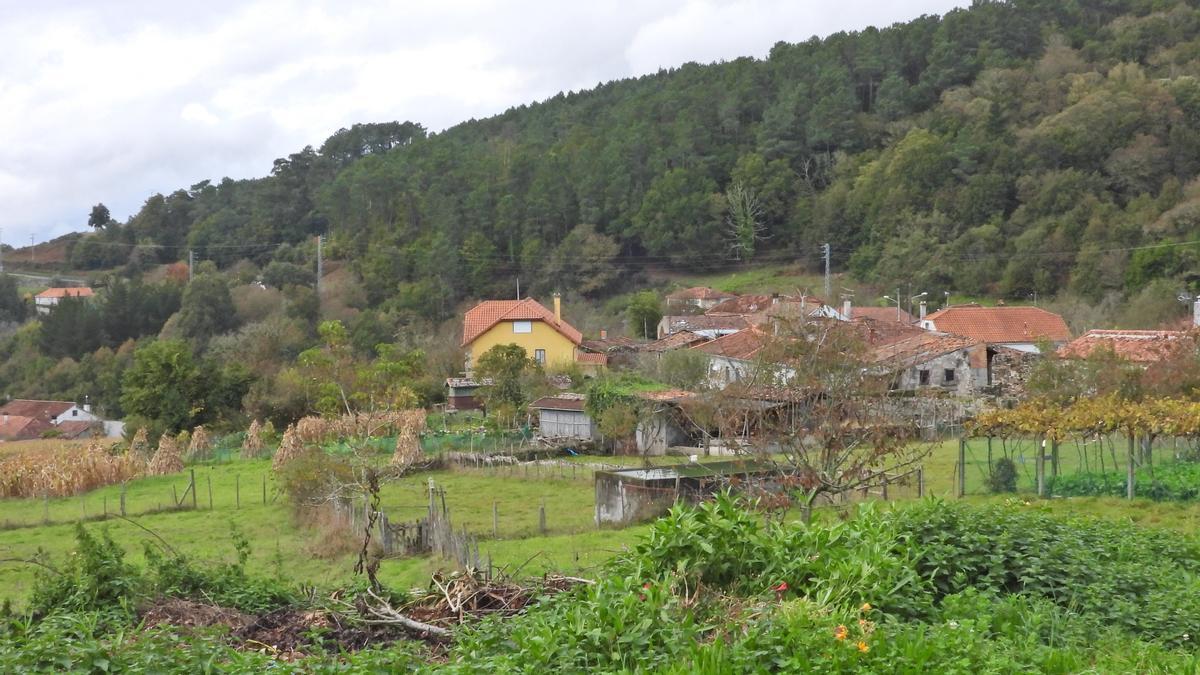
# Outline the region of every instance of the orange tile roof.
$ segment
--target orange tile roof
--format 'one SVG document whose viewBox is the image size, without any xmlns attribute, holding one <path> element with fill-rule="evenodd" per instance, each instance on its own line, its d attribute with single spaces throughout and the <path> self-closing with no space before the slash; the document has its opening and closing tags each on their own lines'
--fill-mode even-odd
<svg viewBox="0 0 1200 675">
<path fill-rule="evenodd" d="M 0 418 L 0 440 L 25 440 L 39 438 L 42 432 L 54 427 L 47 422 L 33 417 L 14 415 L 7 415 Z"/>
<path fill-rule="evenodd" d="M 982 344 L 979 340 L 967 337 L 937 332 L 924 331 L 895 342 L 877 347 L 870 352 L 869 360 L 875 363 L 904 368 L 921 364 L 948 353 L 973 347 Z"/>
<path fill-rule="evenodd" d="M 1037 307 L 1023 306 L 1008 306 L 986 307 L 975 305 L 959 305 L 945 308 L 927 316 L 926 321 L 931 322 L 937 331 L 956 334 L 991 343 L 1027 343 L 1045 339 L 1055 342 L 1064 342 L 1070 339 L 1070 331 L 1061 316 Z"/>
<path fill-rule="evenodd" d="M 1188 334 L 1184 331 L 1142 330 L 1092 330 L 1059 348 L 1058 355 L 1064 358 L 1086 358 L 1101 350 L 1110 350 L 1118 357 L 1137 363 L 1151 363 L 1171 357 L 1176 350 L 1184 347 L 1186 343 L 1182 341 Z"/>
<path fill-rule="evenodd" d="M 767 343 L 767 336 L 758 330 L 746 330 L 719 337 L 708 342 L 691 347 L 691 349 L 701 351 L 711 355 L 743 360 L 750 360 L 760 352 Z"/>
<path fill-rule="evenodd" d="M 751 323 L 747 318 L 739 314 L 717 315 L 688 315 L 664 316 L 663 319 L 671 333 L 687 331 L 695 332 L 703 330 L 726 331 L 738 331 L 750 327 Z"/>
<path fill-rule="evenodd" d="M 765 294 L 752 294 L 734 297 L 719 303 L 708 310 L 706 315 L 744 315 L 764 311 L 781 301 L 789 299 L 781 297 L 775 297 Z"/>
<path fill-rule="evenodd" d="M 569 324 L 556 318 L 553 312 L 531 298 L 526 298 L 521 300 L 496 300 L 484 301 L 467 311 L 464 317 L 464 325 L 462 346 L 466 346 L 497 324 L 503 321 L 543 321 L 576 345 L 582 342 L 582 334 Z"/>
<path fill-rule="evenodd" d="M 37 418 L 49 422 L 73 407 L 76 403 L 65 401 L 41 400 L 14 399 L 0 406 L 0 414 L 14 416 Z"/>
<path fill-rule="evenodd" d="M 641 347 L 641 351 L 652 352 L 664 352 L 683 348 L 710 340 L 707 337 L 687 330 L 682 330 L 666 336 L 656 341 L 648 343 Z"/>
<path fill-rule="evenodd" d="M 607 365 L 608 361 L 608 355 L 603 353 L 598 353 L 580 352 L 576 354 L 576 363 L 595 365 Z"/>
<path fill-rule="evenodd" d="M 668 300 L 721 300 L 738 297 L 734 294 L 720 291 L 707 287 L 693 287 L 686 289 L 678 290 L 666 296 Z"/>
<path fill-rule="evenodd" d="M 86 287 L 58 287 L 54 288 L 49 288 L 37 294 L 35 298 L 52 298 L 75 297 L 91 297 L 95 295 L 93 289 Z"/>
<path fill-rule="evenodd" d="M 914 316 L 903 310 L 899 310 L 899 315 L 896 307 L 852 306 L 850 315 L 852 319 L 863 318 L 872 319 L 876 321 L 910 324 L 915 322 Z"/>
</svg>

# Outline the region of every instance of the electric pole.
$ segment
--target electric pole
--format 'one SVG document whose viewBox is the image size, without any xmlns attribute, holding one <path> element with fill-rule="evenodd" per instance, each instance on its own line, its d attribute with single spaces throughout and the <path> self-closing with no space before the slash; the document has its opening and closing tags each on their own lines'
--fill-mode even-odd
<svg viewBox="0 0 1200 675">
<path fill-rule="evenodd" d="M 319 296 L 321 289 L 321 281 L 323 274 L 323 235 L 318 235 L 316 242 L 316 262 L 317 266 L 316 273 L 316 290 Z"/>
<path fill-rule="evenodd" d="M 31 266 L 36 264 L 36 253 L 34 240 L 34 235 L 30 234 L 30 239 L 31 243 L 30 248 L 30 262 Z"/>
<path fill-rule="evenodd" d="M 188 255 L 188 280 L 190 284 L 193 279 L 194 273 L 194 250 L 189 250 Z"/>
<path fill-rule="evenodd" d="M 831 248 L 829 243 L 824 243 L 822 247 L 824 262 L 824 291 L 825 301 L 828 302 L 831 296 Z"/>
<path fill-rule="evenodd" d="M 0 273 L 3 273 L 2 249 L 2 229 L 0 229 Z"/>
</svg>

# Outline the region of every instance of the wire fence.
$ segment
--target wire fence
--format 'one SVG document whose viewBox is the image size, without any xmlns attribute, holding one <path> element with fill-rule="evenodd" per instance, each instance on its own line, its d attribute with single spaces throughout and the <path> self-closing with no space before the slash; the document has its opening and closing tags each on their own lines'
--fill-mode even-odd
<svg viewBox="0 0 1200 675">
<path fill-rule="evenodd" d="M 1133 498 L 1138 497 L 1164 501 L 1187 501 L 1200 499 L 1200 442 L 1193 438 L 1171 437 L 1135 437 L 1114 434 L 1099 436 L 1070 438 L 1058 441 L 1036 437 L 981 437 L 960 439 L 956 469 L 956 492 L 960 495 L 1019 493 L 1053 497 L 1098 496 Z"/>
</svg>

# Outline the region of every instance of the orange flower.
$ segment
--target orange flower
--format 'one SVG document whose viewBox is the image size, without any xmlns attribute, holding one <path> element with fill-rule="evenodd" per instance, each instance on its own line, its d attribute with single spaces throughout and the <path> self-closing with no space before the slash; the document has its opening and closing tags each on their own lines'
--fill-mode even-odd
<svg viewBox="0 0 1200 675">
<path fill-rule="evenodd" d="M 834 630 L 834 635 L 835 639 L 840 640 L 845 640 L 848 635 L 848 628 L 844 625 L 840 625 Z"/>
<path fill-rule="evenodd" d="M 871 610 L 872 606 L 868 603 L 864 603 L 861 607 L 860 610 L 863 612 L 867 612 Z"/>
<path fill-rule="evenodd" d="M 859 641 L 857 644 L 857 648 L 861 653 L 865 653 L 869 651 L 869 645 L 864 641 Z"/>
</svg>

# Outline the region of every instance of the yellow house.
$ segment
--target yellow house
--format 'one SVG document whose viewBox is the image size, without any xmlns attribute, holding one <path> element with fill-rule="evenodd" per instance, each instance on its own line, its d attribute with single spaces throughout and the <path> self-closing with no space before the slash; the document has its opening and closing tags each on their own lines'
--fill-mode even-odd
<svg viewBox="0 0 1200 675">
<path fill-rule="evenodd" d="M 466 350 L 466 370 L 471 373 L 476 358 L 496 345 L 515 344 L 523 347 L 528 355 L 545 366 L 565 365 L 575 362 L 585 362 L 599 355 L 587 355 L 581 359 L 578 348 L 582 341 L 582 333 L 561 319 L 561 299 L 555 294 L 553 312 L 531 298 L 520 300 L 493 300 L 481 302 L 465 314 L 462 345 Z"/>
</svg>

